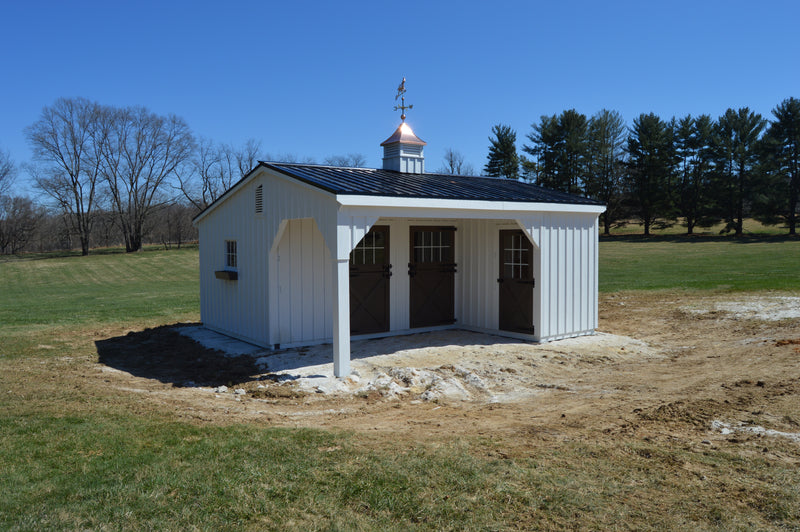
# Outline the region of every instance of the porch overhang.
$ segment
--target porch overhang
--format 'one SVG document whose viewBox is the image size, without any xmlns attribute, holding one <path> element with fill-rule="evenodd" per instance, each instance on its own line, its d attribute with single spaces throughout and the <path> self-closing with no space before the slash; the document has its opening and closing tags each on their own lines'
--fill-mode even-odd
<svg viewBox="0 0 800 532">
<path fill-rule="evenodd" d="M 416 216 L 415 211 L 419 210 L 436 211 L 436 216 L 444 216 L 458 218 L 494 218 L 500 213 L 518 212 L 522 213 L 543 212 L 585 213 L 600 214 L 607 209 L 604 205 L 561 204 L 557 203 L 497 201 L 432 198 L 413 198 L 361 195 L 346 195 L 338 194 L 335 199 L 342 207 L 349 208 L 361 207 L 366 208 L 380 208 L 382 212 L 407 209 L 409 214 L 392 213 L 393 216 Z"/>
</svg>

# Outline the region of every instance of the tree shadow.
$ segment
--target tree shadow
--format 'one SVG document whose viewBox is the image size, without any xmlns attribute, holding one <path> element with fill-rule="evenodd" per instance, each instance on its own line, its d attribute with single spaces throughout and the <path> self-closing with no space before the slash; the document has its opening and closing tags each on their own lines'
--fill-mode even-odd
<svg viewBox="0 0 800 532">
<path fill-rule="evenodd" d="M 738 237 L 731 234 L 725 235 L 706 234 L 689 235 L 685 234 L 670 234 L 666 235 L 658 234 L 646 236 L 642 234 L 637 234 L 599 235 L 600 242 L 628 242 L 673 243 L 729 242 L 739 244 L 793 242 L 800 240 L 800 237 L 786 234 L 748 234 Z"/>
<path fill-rule="evenodd" d="M 190 386 L 207 386 L 214 387 L 222 385 L 230 386 L 256 380 L 264 373 L 250 356 L 229 357 L 220 351 L 208 349 L 193 340 L 178 333 L 175 329 L 179 327 L 198 324 L 176 323 L 129 333 L 126 335 L 95 341 L 99 363 L 143 378 L 154 379 L 177 387 Z"/>
</svg>

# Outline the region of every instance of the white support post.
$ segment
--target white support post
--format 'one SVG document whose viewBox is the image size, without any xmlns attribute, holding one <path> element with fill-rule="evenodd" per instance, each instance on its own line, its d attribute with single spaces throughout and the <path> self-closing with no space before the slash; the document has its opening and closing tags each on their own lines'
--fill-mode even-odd
<svg viewBox="0 0 800 532">
<path fill-rule="evenodd" d="M 349 284 L 349 258 L 343 259 L 339 258 L 335 262 L 334 280 L 333 340 L 334 375 L 339 378 L 346 377 L 350 372 L 350 307 Z"/>
</svg>

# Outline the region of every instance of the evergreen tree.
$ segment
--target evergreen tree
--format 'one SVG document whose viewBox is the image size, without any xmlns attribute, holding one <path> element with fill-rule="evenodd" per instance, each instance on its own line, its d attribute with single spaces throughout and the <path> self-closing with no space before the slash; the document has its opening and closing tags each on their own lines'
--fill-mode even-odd
<svg viewBox="0 0 800 532">
<path fill-rule="evenodd" d="M 693 234 L 695 227 L 699 225 L 705 227 L 712 225 L 719 219 L 712 216 L 713 204 L 712 186 L 714 135 L 715 124 L 709 115 L 702 115 L 696 119 L 688 115 L 678 122 L 675 134 L 676 155 L 678 160 L 678 192 L 676 196 L 676 205 L 679 213 L 684 219 L 684 224 L 687 228 L 687 234 Z"/>
<path fill-rule="evenodd" d="M 584 181 L 588 172 L 588 122 L 586 116 L 573 109 L 562 112 L 559 116 L 542 116 L 540 124 L 531 126 L 535 130 L 526 137 L 533 142 L 533 146 L 523 145 L 523 151 L 536 157 L 538 170 L 537 184 L 561 191 L 579 194 L 584 193 Z"/>
<path fill-rule="evenodd" d="M 559 188 L 556 165 L 558 134 L 558 118 L 555 114 L 551 116 L 541 115 L 539 124 L 532 124 L 532 132 L 526 135 L 533 145 L 523 145 L 523 151 L 534 157 L 533 161 L 524 160 L 524 167 L 527 175 L 533 174 L 534 181 L 537 185 L 555 189 Z"/>
<path fill-rule="evenodd" d="M 770 124 L 764 139 L 762 169 L 769 175 L 768 188 L 761 194 L 757 194 L 754 208 L 760 221 L 771 224 L 783 221 L 787 224 L 790 235 L 796 235 L 800 190 L 800 99 L 789 98 L 780 103 L 772 112 L 775 118 Z"/>
<path fill-rule="evenodd" d="M 624 162 L 625 153 L 624 148 L 626 128 L 624 121 L 618 112 L 602 109 L 590 119 L 588 127 L 588 153 L 590 154 L 588 176 L 584 185 L 584 192 L 590 197 L 604 202 L 606 206 L 606 211 L 600 215 L 604 230 L 604 234 L 608 235 L 613 224 L 623 217 L 622 201 L 622 183 L 625 171 Z"/>
<path fill-rule="evenodd" d="M 734 231 L 736 236 L 743 236 L 743 223 L 749 196 L 754 192 L 753 171 L 759 160 L 759 137 L 767 122 L 759 115 L 744 107 L 737 111 L 729 108 L 719 120 L 717 130 L 717 164 L 719 171 L 719 186 L 722 216 L 726 223 L 725 231 Z"/>
<path fill-rule="evenodd" d="M 584 181 L 588 171 L 588 124 L 586 116 L 573 109 L 562 112 L 558 120 L 558 138 L 556 162 L 560 185 L 558 189 L 571 193 L 580 194 L 584 192 Z"/>
<path fill-rule="evenodd" d="M 674 170 L 675 158 L 672 128 L 655 114 L 642 114 L 634 120 L 627 142 L 629 158 L 626 189 L 629 195 L 633 214 L 639 218 L 644 227 L 644 235 L 650 235 L 650 228 L 655 224 L 667 227 L 673 215 L 670 186 Z"/>
<path fill-rule="evenodd" d="M 487 157 L 488 161 L 484 169 L 485 175 L 493 177 L 503 177 L 511 179 L 518 179 L 520 162 L 516 149 L 516 132 L 512 130 L 509 126 L 500 124 L 493 126 L 492 131 L 496 138 L 489 137 L 490 143 L 489 154 Z"/>
</svg>

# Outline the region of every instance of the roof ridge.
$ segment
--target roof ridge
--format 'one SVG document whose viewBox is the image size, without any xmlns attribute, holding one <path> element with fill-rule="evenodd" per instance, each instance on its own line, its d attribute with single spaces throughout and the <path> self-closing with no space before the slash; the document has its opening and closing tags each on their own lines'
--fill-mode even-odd
<svg viewBox="0 0 800 532">
<path fill-rule="evenodd" d="M 341 169 L 358 170 L 375 171 L 379 169 L 364 167 L 354 167 L 333 165 L 329 165 L 314 163 L 286 162 L 284 161 L 257 161 L 261 163 L 274 166 L 283 165 L 281 166 L 309 167 L 333 169 Z"/>
</svg>

